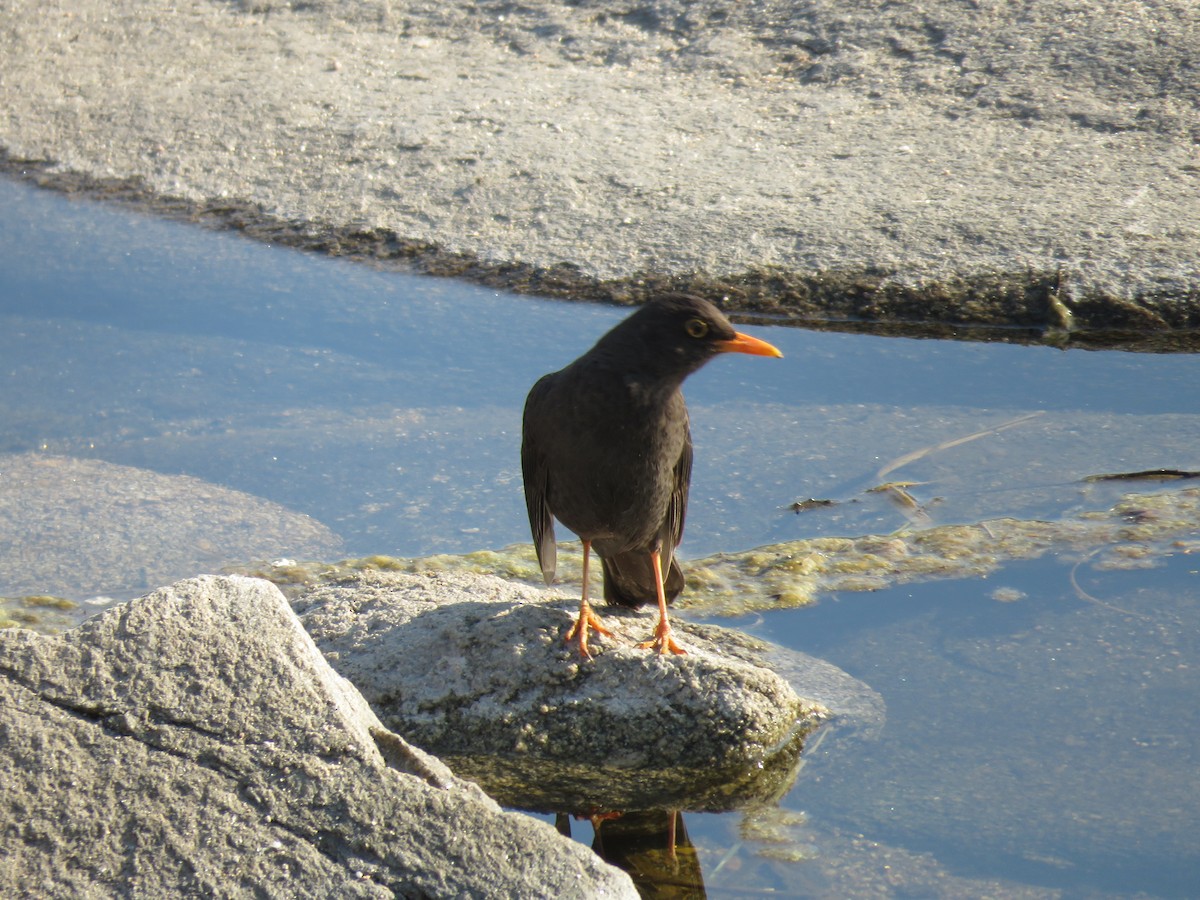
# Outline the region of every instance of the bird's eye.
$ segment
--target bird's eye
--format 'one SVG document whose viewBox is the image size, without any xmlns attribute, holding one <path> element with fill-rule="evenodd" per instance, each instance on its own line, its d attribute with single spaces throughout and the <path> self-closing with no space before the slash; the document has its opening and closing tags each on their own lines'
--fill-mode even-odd
<svg viewBox="0 0 1200 900">
<path fill-rule="evenodd" d="M 698 318 L 692 318 L 687 321 L 685 325 L 685 330 L 690 337 L 698 339 L 706 336 L 709 330 L 709 324 L 703 320 Z"/>
</svg>

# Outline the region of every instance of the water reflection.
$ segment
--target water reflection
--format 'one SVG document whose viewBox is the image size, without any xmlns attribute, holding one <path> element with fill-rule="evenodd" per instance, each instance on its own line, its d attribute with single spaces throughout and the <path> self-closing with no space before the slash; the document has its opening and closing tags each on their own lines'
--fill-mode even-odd
<svg viewBox="0 0 1200 900">
<path fill-rule="evenodd" d="M 584 351 L 624 311 L 506 297 L 455 283 L 417 279 L 257 245 L 233 235 L 213 234 L 0 182 L 4 204 L 0 347 L 5 363 L 3 450 L 58 452 L 209 480 L 314 516 L 344 538 L 347 554 L 457 552 L 525 540 L 516 449 L 520 406 L 533 379 Z M 905 519 L 869 497 L 800 522 L 787 508 L 797 500 L 854 496 L 886 461 L 1041 410 L 1041 418 L 967 445 L 951 447 L 907 466 L 895 476 L 922 484 L 936 522 L 974 521 L 994 515 L 1045 515 L 1074 504 L 1082 476 L 1125 469 L 1188 467 L 1200 434 L 1190 392 L 1178 388 L 1197 381 L 1197 358 L 872 338 L 776 329 L 786 356 L 767 372 L 742 360 L 720 359 L 687 384 L 697 453 L 684 557 L 820 534 L 853 534 L 898 528 Z"/>
<path fill-rule="evenodd" d="M 643 897 L 706 897 L 702 868 L 696 850 L 689 837 L 683 815 L 676 811 L 657 811 L 622 816 L 594 824 L 592 847 L 601 857 L 629 872 Z"/>
</svg>

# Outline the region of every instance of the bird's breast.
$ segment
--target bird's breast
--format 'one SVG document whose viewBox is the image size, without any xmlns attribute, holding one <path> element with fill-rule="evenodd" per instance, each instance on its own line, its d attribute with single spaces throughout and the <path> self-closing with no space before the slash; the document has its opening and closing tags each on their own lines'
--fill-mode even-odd
<svg viewBox="0 0 1200 900">
<path fill-rule="evenodd" d="M 678 403 L 647 404 L 644 393 L 608 391 L 600 401 L 583 390 L 558 424 L 545 435 L 550 472 L 548 501 L 552 512 L 564 526 L 587 540 L 603 540 L 613 548 L 627 544 L 631 549 L 649 546 L 658 534 L 667 514 L 675 481 L 674 473 L 688 439 L 687 413 L 680 396 Z"/>
</svg>

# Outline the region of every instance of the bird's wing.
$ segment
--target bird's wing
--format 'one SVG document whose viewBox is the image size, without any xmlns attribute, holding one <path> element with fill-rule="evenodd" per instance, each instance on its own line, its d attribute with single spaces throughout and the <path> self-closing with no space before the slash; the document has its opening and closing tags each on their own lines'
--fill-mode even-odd
<svg viewBox="0 0 1200 900">
<path fill-rule="evenodd" d="M 529 404 L 535 401 L 534 393 L 540 385 L 536 385 L 527 402 L 521 449 L 521 458 L 525 498 L 536 555 L 546 584 L 552 583 L 556 569 L 556 546 L 553 519 L 548 503 L 549 489 L 549 468 L 537 445 L 536 437 L 529 423 Z"/>
<path fill-rule="evenodd" d="M 661 557 L 664 571 L 668 570 L 675 549 L 682 540 L 689 492 L 693 455 L 693 448 L 689 427 L 685 427 L 684 443 L 679 459 L 674 468 L 674 482 L 662 535 Z"/>
</svg>

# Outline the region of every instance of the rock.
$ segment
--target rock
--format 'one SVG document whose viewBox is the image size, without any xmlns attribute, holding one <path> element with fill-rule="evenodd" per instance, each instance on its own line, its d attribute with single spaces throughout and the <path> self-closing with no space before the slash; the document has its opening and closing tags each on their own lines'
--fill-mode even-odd
<svg viewBox="0 0 1200 900">
<path fill-rule="evenodd" d="M 773 793 L 792 771 L 806 734 L 831 715 L 824 705 L 798 696 L 786 679 L 762 665 L 763 645 L 728 630 L 676 622 L 687 656 L 663 656 L 635 647 L 650 633 L 656 613 L 606 609 L 602 616 L 615 635 L 595 640 L 596 658 L 585 662 L 562 638 L 578 603 L 572 598 L 546 602 L 546 592 L 486 575 L 367 573 L 342 583 L 315 587 L 293 602 L 303 624 L 335 668 L 357 686 L 386 725 L 481 783 L 503 802 L 532 808 L 579 812 L 596 806 L 624 810 L 651 808 L 726 809 Z"/>
<path fill-rule="evenodd" d="M 340 551 L 342 540 L 319 521 L 266 499 L 189 476 L 163 474 L 146 469 L 95 460 L 29 453 L 0 456 L 0 534 L 10 537 L 36 535 L 36 540 L 0 540 L 0 594 L 49 593 L 80 599 L 103 593 L 126 600 L 154 587 L 200 571 L 209 571 L 231 559 L 250 560 L 289 554 L 322 558 Z"/>
<path fill-rule="evenodd" d="M 275 587 L 259 579 L 206 576 L 182 582 L 99 615 L 65 635 L 49 637 L 18 629 L 0 632 L 0 790 L 6 800 L 0 818 L 0 892 L 7 896 L 95 896 L 105 892 L 157 896 L 250 894 L 267 897 L 516 896 L 637 896 L 628 877 L 542 823 L 501 809 L 482 792 L 381 726 L 357 691 L 330 669 Z"/>
<path fill-rule="evenodd" d="M 342 254 L 413 260 L 425 270 L 543 294 L 631 300 L 670 284 L 744 306 L 835 320 L 980 324 L 1163 331 L 1200 322 L 1200 220 L 1194 152 L 1200 121 L 1199 39 L 1190 0 L 1134 4 L 1029 0 L 1014 17 L 1002 7 L 945 0 L 881 6 L 873 0 L 814 0 L 797 3 L 654 0 L 639 3 L 286 0 L 151 6 L 131 0 L 73 0 L 69 4 L 17 1 L 0 7 L 6 66 L 0 108 L 0 168 L 67 190 L 94 189 L 204 221 L 220 221 L 269 241 Z"/>
</svg>

